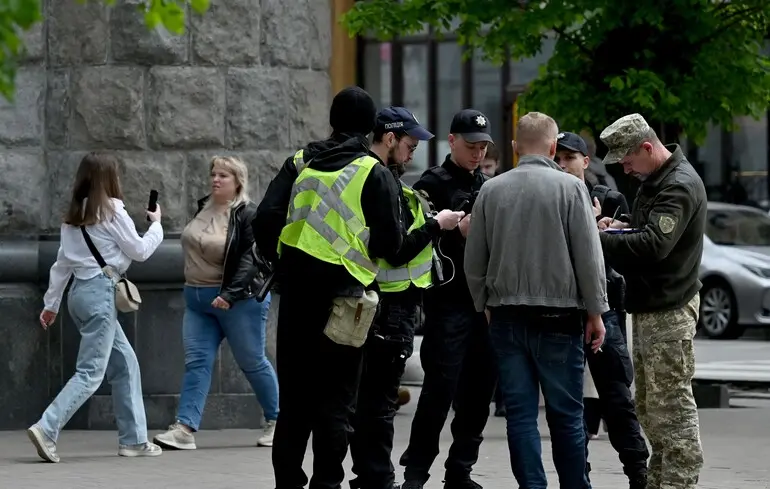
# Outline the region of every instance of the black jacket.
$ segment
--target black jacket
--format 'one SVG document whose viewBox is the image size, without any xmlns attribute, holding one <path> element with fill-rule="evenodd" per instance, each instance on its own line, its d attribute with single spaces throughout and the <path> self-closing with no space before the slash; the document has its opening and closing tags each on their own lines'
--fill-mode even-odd
<svg viewBox="0 0 770 489">
<path fill-rule="evenodd" d="M 626 198 L 623 194 L 604 185 L 593 185 L 586 181 L 586 182 L 592 201 L 595 196 L 599 200 L 602 212 L 597 221 L 603 217 L 613 217 L 617 220 L 626 222 L 630 222 L 630 212 Z"/>
<path fill-rule="evenodd" d="M 632 313 L 656 312 L 680 308 L 687 304 L 700 289 L 699 270 L 703 247 L 707 207 L 707 199 L 704 184 L 695 170 L 686 159 L 678 145 L 669 145 L 672 155 L 664 165 L 641 184 L 635 199 L 631 215 L 631 227 L 642 231 L 634 234 L 616 234 L 600 233 L 603 249 L 609 263 L 624 276 L 627 284 L 626 309 Z"/>
<path fill-rule="evenodd" d="M 438 212 L 444 209 L 461 210 L 470 213 L 481 186 L 489 178 L 478 168 L 472 172 L 459 168 L 448 155 L 441 166 L 429 168 L 414 185 L 414 189 L 426 191 Z M 464 307 L 473 308 L 473 302 L 466 281 L 464 269 L 464 260 L 465 240 L 458 227 L 443 234 L 437 250 L 442 261 L 444 277 L 444 284 L 430 289 L 425 298 L 454 302 Z"/>
<path fill-rule="evenodd" d="M 387 259 L 400 249 L 403 241 L 403 231 L 400 220 L 399 185 L 390 171 L 382 164 L 374 167 L 363 186 L 361 203 L 366 223 L 370 230 L 369 253 L 372 259 L 379 257 Z M 344 267 L 323 262 L 295 248 L 284 246 L 281 258 L 278 262 L 278 282 L 281 291 L 307 289 L 308 285 L 315 291 L 333 296 L 359 296 L 363 291 L 363 287 Z M 292 188 L 298 174 L 292 156 L 287 159 L 279 172 L 269 185 L 252 224 L 256 244 L 263 256 L 275 262 L 278 258 L 277 249 L 280 233 L 285 225 Z M 326 140 L 310 143 L 304 149 L 303 157 L 309 168 L 324 171 L 338 171 L 358 157 L 369 154 L 368 143 L 364 137 L 336 134 Z"/>
<path fill-rule="evenodd" d="M 597 217 L 597 221 L 604 217 L 614 217 L 619 220 L 627 218 L 630 211 L 624 195 L 605 186 L 601 185 L 591 185 L 587 180 L 586 182 L 591 200 L 597 198 L 601 207 L 601 214 Z M 625 281 L 623 276 L 613 269 L 605 257 L 605 269 L 607 284 L 607 291 L 609 306 L 611 310 L 620 311 L 624 311 Z"/>
<path fill-rule="evenodd" d="M 225 248 L 225 257 L 223 275 L 219 295 L 231 305 L 237 301 L 253 297 L 255 293 L 251 284 L 251 279 L 253 275 L 254 261 L 251 249 L 254 243 L 251 223 L 257 211 L 257 206 L 254 202 L 241 203 L 230 211 Z M 198 201 L 198 208 L 195 216 L 202 210 L 210 196 L 206 196 Z"/>
</svg>

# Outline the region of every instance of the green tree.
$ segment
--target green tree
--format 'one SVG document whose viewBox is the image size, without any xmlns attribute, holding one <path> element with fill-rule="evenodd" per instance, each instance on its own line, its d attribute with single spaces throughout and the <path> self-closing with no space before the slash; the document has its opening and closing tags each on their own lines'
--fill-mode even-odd
<svg viewBox="0 0 770 489">
<path fill-rule="evenodd" d="M 0 95 L 11 101 L 14 93 L 14 83 L 18 61 L 24 50 L 22 31 L 27 31 L 36 23 L 42 21 L 41 0 L 0 0 Z M 183 34 L 185 29 L 185 9 L 188 4 L 196 14 L 202 14 L 208 11 L 210 0 L 146 0 L 139 5 L 137 15 L 143 15 L 148 28 L 156 28 L 162 26 L 172 34 Z M 99 1 L 112 6 L 116 0 L 90 0 Z M 89 0 L 76 0 L 82 4 Z M 74 3 L 71 8 L 79 8 Z M 70 1 L 68 0 L 52 0 L 56 1 Z"/>
<path fill-rule="evenodd" d="M 555 37 L 555 51 L 536 79 L 530 84 L 523 99 L 523 108 L 550 113 L 564 127 L 573 130 L 587 129 L 596 135 L 610 122 L 627 113 L 640 112 L 652 122 L 666 128 L 667 140 L 682 134 L 697 142 L 705 137 L 708 121 L 732 128 L 734 116 L 746 115 L 758 117 L 770 106 L 770 60 L 765 42 L 770 26 L 770 0 L 552 0 L 541 2 L 502 0 L 371 0 L 359 2 L 342 18 L 351 34 L 372 33 L 383 40 L 419 31 L 427 23 L 445 32 L 449 30 L 451 21 L 459 19 L 460 27 L 452 27 L 461 44 L 481 51 L 488 60 L 500 63 L 509 53 L 514 60 L 537 55 L 547 37 Z"/>
</svg>

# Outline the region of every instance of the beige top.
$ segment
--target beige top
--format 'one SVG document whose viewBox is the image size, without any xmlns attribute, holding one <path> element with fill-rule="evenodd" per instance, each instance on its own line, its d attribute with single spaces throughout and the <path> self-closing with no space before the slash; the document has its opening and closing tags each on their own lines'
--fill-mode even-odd
<svg viewBox="0 0 770 489">
<path fill-rule="evenodd" d="M 185 262 L 185 267 L 184 271 L 186 284 L 193 286 L 219 286 L 222 280 L 225 256 L 225 249 L 230 211 L 230 207 L 212 206 L 205 208 L 187 224 L 181 236 L 181 241 L 184 252 Z"/>
</svg>

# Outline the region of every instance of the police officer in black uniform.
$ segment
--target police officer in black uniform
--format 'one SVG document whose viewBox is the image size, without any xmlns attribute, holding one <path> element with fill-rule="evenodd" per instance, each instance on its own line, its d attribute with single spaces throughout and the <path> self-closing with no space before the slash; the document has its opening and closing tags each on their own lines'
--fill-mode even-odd
<svg viewBox="0 0 770 489">
<path fill-rule="evenodd" d="M 435 248 L 440 260 L 433 287 L 426 292 L 424 300 L 425 324 L 420 358 L 424 373 L 423 386 L 414 418 L 408 448 L 399 462 L 405 467 L 405 481 L 401 489 L 422 489 L 429 476 L 429 470 L 439 452 L 439 438 L 450 408 L 455 400 L 455 415 L 451 427 L 453 439 L 445 465 L 445 489 L 474 489 L 482 487 L 470 479 L 471 470 L 477 460 L 497 377 L 497 369 L 488 334 L 488 326 L 484 313 L 476 313 L 463 270 L 465 240 L 470 224 L 472 206 L 483 183 L 489 178 L 481 172 L 479 166 L 486 153 L 487 145 L 492 143 L 489 120 L 479 110 L 465 109 L 456 114 L 451 124 L 448 139 L 451 151 L 442 165 L 427 169 L 413 188 L 424 190 L 437 210 L 463 210 L 467 214 L 456 229 L 448 232 L 437 242 Z"/>
<path fill-rule="evenodd" d="M 628 350 L 625 329 L 624 295 L 625 285 L 624 278 L 605 263 L 607 278 L 607 288 L 610 310 L 602 315 L 606 331 L 605 342 L 599 353 L 587 352 L 587 362 L 599 396 L 600 413 L 607 423 L 608 436 L 613 447 L 618 453 L 625 472 L 630 482 L 630 489 L 644 489 L 646 485 L 647 461 L 649 453 L 641 431 L 630 389 L 633 379 L 633 367 Z M 584 171 L 589 165 L 588 149 L 584 141 L 579 135 L 564 131 L 558 135 L 555 161 L 566 171 L 583 180 L 588 187 L 594 207 L 597 220 L 603 217 L 628 218 L 629 207 L 623 194 L 600 185 L 593 186 L 584 179 Z M 586 470 L 590 473 L 590 463 Z M 590 437 L 586 436 L 587 445 Z"/>
</svg>

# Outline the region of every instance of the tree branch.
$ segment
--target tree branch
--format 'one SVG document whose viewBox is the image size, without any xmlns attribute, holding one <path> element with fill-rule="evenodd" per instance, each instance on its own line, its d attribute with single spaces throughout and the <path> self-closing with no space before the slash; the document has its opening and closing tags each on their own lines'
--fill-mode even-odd
<svg viewBox="0 0 770 489">
<path fill-rule="evenodd" d="M 567 33 L 565 27 L 553 27 L 552 30 L 560 36 L 569 42 L 574 45 L 584 54 L 590 58 L 594 55 L 578 38 Z"/>
<path fill-rule="evenodd" d="M 770 2 L 766 2 L 760 6 L 731 13 L 731 15 L 725 16 L 723 20 L 730 20 L 730 21 L 716 29 L 710 34 L 693 43 L 694 47 L 698 48 L 714 40 L 741 22 L 745 19 L 744 15 L 750 16 L 752 14 L 761 12 L 765 10 L 766 6 L 770 6 Z"/>
</svg>

